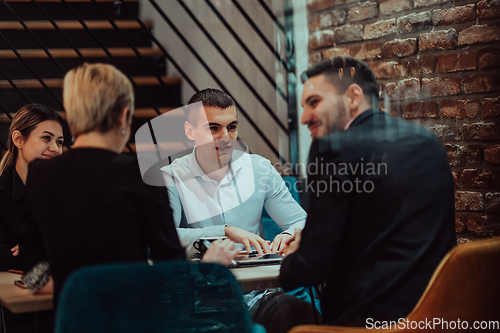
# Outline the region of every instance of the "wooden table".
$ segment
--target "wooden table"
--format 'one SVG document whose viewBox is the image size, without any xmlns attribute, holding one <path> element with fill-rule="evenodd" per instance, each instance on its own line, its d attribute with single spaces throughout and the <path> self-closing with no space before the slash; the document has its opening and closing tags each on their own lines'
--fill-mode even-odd
<svg viewBox="0 0 500 333">
<path fill-rule="evenodd" d="M 14 285 L 14 280 L 21 280 L 21 275 L 4 272 L 0 272 L 0 305 L 15 313 L 20 313 L 50 310 L 53 308 L 52 295 L 33 295 L 27 290 Z M 241 284 L 242 291 L 256 290 L 279 287 L 279 265 L 271 265 L 267 266 L 240 268 L 233 268 L 231 270 L 236 278 Z"/>
<path fill-rule="evenodd" d="M 14 284 L 14 280 L 21 280 L 21 275 L 5 272 L 0 272 L 0 305 L 8 309 L 14 313 L 34 312 L 39 311 L 50 310 L 53 308 L 52 295 L 33 295 L 29 290 L 20 288 Z"/>
</svg>

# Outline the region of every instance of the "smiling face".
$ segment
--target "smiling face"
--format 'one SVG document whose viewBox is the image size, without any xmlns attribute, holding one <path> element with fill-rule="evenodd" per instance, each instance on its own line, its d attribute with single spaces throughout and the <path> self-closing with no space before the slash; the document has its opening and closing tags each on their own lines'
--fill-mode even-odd
<svg viewBox="0 0 500 333">
<path fill-rule="evenodd" d="M 62 147 L 64 140 L 62 126 L 56 121 L 48 120 L 38 124 L 26 139 L 21 137 L 14 141 L 18 149 L 18 155 L 17 162 L 28 164 L 37 158 L 48 159 L 62 154 Z"/>
<path fill-rule="evenodd" d="M 311 137 L 315 138 L 323 136 L 329 133 L 341 130 L 346 126 L 350 119 L 348 104 L 348 99 L 345 94 L 339 95 L 333 85 L 325 79 L 325 74 L 312 77 L 305 82 L 301 101 L 304 111 L 301 119 L 301 123 L 308 126 L 308 128 L 311 132 Z"/>
<path fill-rule="evenodd" d="M 201 168 L 207 173 L 226 166 L 230 161 L 238 133 L 237 128 L 238 124 L 236 108 L 233 106 L 223 109 L 212 107 L 203 107 L 196 111 L 191 115 L 189 120 L 185 125 L 185 131 L 187 136 L 190 140 L 194 140 L 196 147 L 196 157 Z"/>
</svg>

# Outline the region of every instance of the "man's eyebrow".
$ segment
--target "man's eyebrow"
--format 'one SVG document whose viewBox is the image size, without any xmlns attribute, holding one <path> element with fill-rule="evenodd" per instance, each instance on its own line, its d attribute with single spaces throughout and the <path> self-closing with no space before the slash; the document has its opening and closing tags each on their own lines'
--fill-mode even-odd
<svg viewBox="0 0 500 333">
<path fill-rule="evenodd" d="M 311 96 L 310 96 L 306 99 L 305 104 L 311 103 L 310 102 L 311 100 L 318 97 L 317 95 L 313 95 Z"/>
<path fill-rule="evenodd" d="M 238 123 L 238 121 L 236 120 L 232 122 L 227 126 L 235 124 L 237 125 Z"/>
</svg>

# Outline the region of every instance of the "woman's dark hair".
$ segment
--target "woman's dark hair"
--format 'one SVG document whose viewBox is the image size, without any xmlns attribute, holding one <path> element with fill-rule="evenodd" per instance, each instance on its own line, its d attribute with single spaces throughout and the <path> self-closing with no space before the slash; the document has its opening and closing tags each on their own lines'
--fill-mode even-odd
<svg viewBox="0 0 500 333">
<path fill-rule="evenodd" d="M 367 64 L 355 58 L 348 56 L 336 56 L 330 59 L 326 59 L 317 63 L 302 73 L 301 78 L 302 83 L 305 83 L 309 78 L 324 74 L 327 80 L 336 88 L 338 93 L 342 94 L 347 90 L 350 85 L 354 83 L 360 86 L 366 98 L 378 100 L 379 92 L 379 87 L 371 69 Z"/>
<path fill-rule="evenodd" d="M 7 145 L 7 150 L 0 163 L 0 176 L 4 170 L 10 167 L 16 163 L 18 155 L 18 149 L 14 144 L 12 138 L 14 131 L 18 131 L 23 135 L 24 141 L 28 139 L 31 133 L 39 123 L 50 120 L 59 122 L 64 131 L 64 124 L 60 115 L 50 108 L 39 104 L 28 104 L 19 109 L 15 115 L 11 123 Z"/>
</svg>

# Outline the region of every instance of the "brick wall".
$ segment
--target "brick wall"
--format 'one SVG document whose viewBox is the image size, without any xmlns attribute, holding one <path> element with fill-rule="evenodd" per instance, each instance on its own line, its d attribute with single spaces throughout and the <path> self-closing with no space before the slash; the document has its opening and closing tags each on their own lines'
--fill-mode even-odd
<svg viewBox="0 0 500 333">
<path fill-rule="evenodd" d="M 500 235 L 500 0 L 388 0 L 364 1 L 342 0 L 307 0 L 309 20 L 309 63 L 337 55 L 350 55 L 367 61 L 381 85 L 380 108 L 389 108 L 392 115 L 416 122 L 434 131 L 441 140 L 446 149 L 455 180 L 456 233 L 460 242 L 474 238 Z"/>
</svg>

